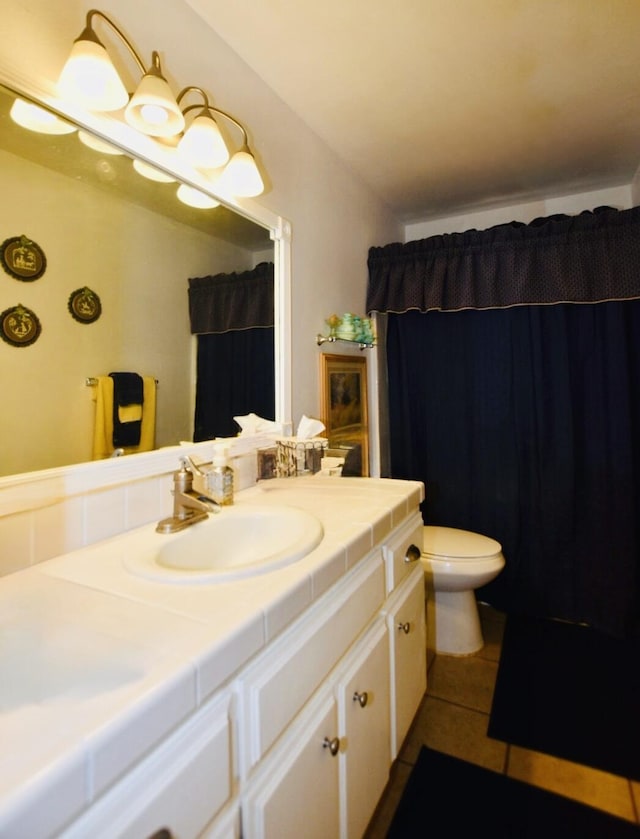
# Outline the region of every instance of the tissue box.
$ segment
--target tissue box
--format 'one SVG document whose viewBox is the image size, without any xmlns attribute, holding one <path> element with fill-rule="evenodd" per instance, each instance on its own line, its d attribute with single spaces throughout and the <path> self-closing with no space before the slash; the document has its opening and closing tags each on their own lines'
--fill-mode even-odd
<svg viewBox="0 0 640 839">
<path fill-rule="evenodd" d="M 320 471 L 322 458 L 328 446 L 328 439 L 319 437 L 311 438 L 288 437 L 277 439 L 277 471 L 278 477 L 291 477 L 306 474 L 314 474 Z"/>
</svg>

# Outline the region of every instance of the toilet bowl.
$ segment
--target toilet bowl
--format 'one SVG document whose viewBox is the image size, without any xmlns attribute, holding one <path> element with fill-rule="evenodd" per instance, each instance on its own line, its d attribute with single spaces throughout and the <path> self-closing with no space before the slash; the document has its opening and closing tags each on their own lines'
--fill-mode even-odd
<svg viewBox="0 0 640 839">
<path fill-rule="evenodd" d="M 500 543 L 484 535 L 454 528 L 426 525 L 423 529 L 423 546 L 421 560 L 425 572 L 427 591 L 432 590 L 435 615 L 435 652 L 452 655 L 470 655 L 480 650 L 484 643 L 474 590 L 494 579 L 504 569 L 505 561 Z"/>
</svg>

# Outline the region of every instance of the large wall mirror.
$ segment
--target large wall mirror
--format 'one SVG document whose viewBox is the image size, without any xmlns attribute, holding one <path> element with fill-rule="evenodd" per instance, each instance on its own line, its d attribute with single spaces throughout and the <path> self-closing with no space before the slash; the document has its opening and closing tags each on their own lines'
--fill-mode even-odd
<svg viewBox="0 0 640 839">
<path fill-rule="evenodd" d="M 45 134 L 24 129 L 9 116 L 16 97 L 41 104 L 41 100 L 13 85 L 0 87 L 0 165 L 2 193 L 0 204 L 0 244 L 25 236 L 42 255 L 44 271 L 17 276 L 4 265 L 0 273 L 0 313 L 20 306 L 36 316 L 39 334 L 33 343 L 17 344 L 3 331 L 0 352 L 3 400 L 0 409 L 0 476 L 58 467 L 91 460 L 95 402 L 91 380 L 114 371 L 134 371 L 157 379 L 156 448 L 193 440 L 195 385 L 195 340 L 189 331 L 188 278 L 221 273 L 244 272 L 267 260 L 275 262 L 275 314 L 276 418 L 286 423 L 288 381 L 282 358 L 286 355 L 287 305 L 283 294 L 281 230 L 274 224 L 225 204 L 212 209 L 196 209 L 177 200 L 179 181 L 161 182 L 140 175 L 132 154 L 118 144 L 105 145 L 83 125 L 65 134 Z M 88 287 L 100 301 L 99 318 L 79 319 L 74 312 L 73 294 Z M 175 175 L 164 166 L 164 175 Z"/>
</svg>

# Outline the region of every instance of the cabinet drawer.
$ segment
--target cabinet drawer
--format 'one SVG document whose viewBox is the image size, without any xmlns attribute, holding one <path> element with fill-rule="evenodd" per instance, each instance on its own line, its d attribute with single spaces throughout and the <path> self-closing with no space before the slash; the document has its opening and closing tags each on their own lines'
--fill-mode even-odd
<svg viewBox="0 0 640 839">
<path fill-rule="evenodd" d="M 415 513 L 403 527 L 383 546 L 383 552 L 386 569 L 386 579 L 387 593 L 393 591 L 399 584 L 413 569 L 420 562 L 419 555 L 422 550 L 422 535 L 423 521 L 420 513 Z M 408 551 L 412 545 L 420 551 L 417 555 L 412 551 Z"/>
<path fill-rule="evenodd" d="M 369 561 L 365 561 L 351 578 L 328 598 L 323 599 L 323 612 L 311 620 L 304 619 L 293 626 L 270 648 L 268 657 L 257 661 L 239 681 L 239 691 L 243 707 L 242 726 L 246 740 L 244 752 L 246 771 L 259 760 L 278 738 L 379 609 L 384 599 L 384 566 L 380 556 L 374 554 Z"/>
<path fill-rule="evenodd" d="M 230 696 L 212 702 L 176 731 L 166 742 L 126 775 L 66 830 L 60 834 L 61 839 L 115 839 L 143 839 L 165 828 L 175 837 L 197 836 L 230 799 L 232 790 Z"/>
</svg>

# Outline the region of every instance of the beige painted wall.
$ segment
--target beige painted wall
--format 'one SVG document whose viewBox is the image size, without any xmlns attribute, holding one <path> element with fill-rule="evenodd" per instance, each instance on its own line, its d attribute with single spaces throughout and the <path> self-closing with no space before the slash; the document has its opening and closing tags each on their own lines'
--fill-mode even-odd
<svg viewBox="0 0 640 839">
<path fill-rule="evenodd" d="M 192 384 L 191 357 L 192 339 L 188 325 L 187 277 L 252 267 L 254 255 L 74 180 L 24 162 L 21 158 L 1 152 L 2 196 L 0 203 L 0 240 L 24 233 L 39 244 L 47 257 L 47 268 L 41 279 L 26 283 L 0 272 L 0 312 L 21 303 L 36 313 L 42 325 L 42 334 L 33 346 L 17 348 L 0 341 L 0 367 L 5 397 L 0 412 L 0 476 L 91 460 L 95 389 L 85 386 L 85 379 L 118 370 L 130 370 L 159 379 L 156 442 L 159 447 L 192 438 L 193 421 L 190 389 Z M 70 293 L 86 284 L 99 295 L 104 312 L 93 324 L 80 324 L 71 317 L 67 305 Z"/>
</svg>

